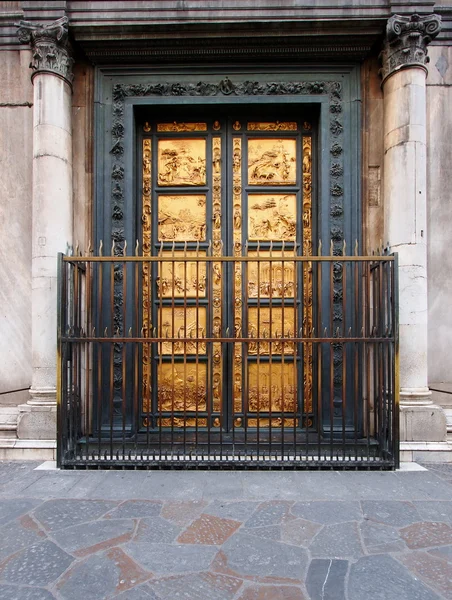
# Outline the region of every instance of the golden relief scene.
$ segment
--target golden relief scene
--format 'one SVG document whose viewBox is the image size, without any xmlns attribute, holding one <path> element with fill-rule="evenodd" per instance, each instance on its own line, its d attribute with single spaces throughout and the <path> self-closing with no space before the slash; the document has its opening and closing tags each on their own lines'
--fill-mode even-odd
<svg viewBox="0 0 452 600">
<path fill-rule="evenodd" d="M 293 413 L 296 409 L 296 390 L 295 369 L 293 363 L 250 363 L 248 366 L 248 380 L 249 384 L 248 405 L 250 412 L 280 412 Z"/>
<path fill-rule="evenodd" d="M 206 141 L 204 138 L 198 139 L 190 139 L 160 139 L 158 142 L 158 184 L 161 186 L 197 186 L 206 185 Z"/>
<path fill-rule="evenodd" d="M 285 122 L 276 121 L 272 122 L 248 122 L 247 127 L 248 131 L 297 131 L 298 127 L 297 122 Z"/>
<path fill-rule="evenodd" d="M 296 237 L 296 219 L 297 215 L 295 194 L 248 194 L 248 238 L 253 241 L 295 241 Z"/>
<path fill-rule="evenodd" d="M 248 183 L 251 185 L 295 185 L 297 180 L 296 153 L 296 139 L 256 138 L 252 138 L 248 140 Z"/>
<path fill-rule="evenodd" d="M 248 254 L 249 257 L 257 256 L 262 257 L 272 256 L 272 262 L 260 261 L 253 262 L 251 259 L 248 264 L 248 297 L 255 298 L 267 299 L 271 297 L 286 298 L 293 298 L 295 291 L 295 262 L 290 260 L 290 255 L 288 251 L 283 255 L 281 251 L 259 251 L 259 253 L 251 250 Z M 273 260 L 279 257 L 285 258 L 283 262 Z"/>
<path fill-rule="evenodd" d="M 199 364 L 184 362 L 186 363 L 160 363 L 158 366 L 157 378 L 158 376 L 158 397 L 159 411 L 168 412 L 197 411 L 205 411 L 207 408 L 207 367 L 205 363 L 197 363 Z"/>
<path fill-rule="evenodd" d="M 158 254 L 165 258 L 171 258 L 171 261 L 166 261 L 159 262 L 159 269 L 158 276 L 156 281 L 158 298 L 204 298 L 206 295 L 206 263 L 198 261 L 189 262 L 190 257 L 206 256 L 204 252 L 188 251 L 169 251 Z"/>
<path fill-rule="evenodd" d="M 252 338 L 273 338 L 294 337 L 295 331 L 294 322 L 296 318 L 296 314 L 293 307 L 272 307 L 271 309 L 266 307 L 250 307 L 248 310 L 248 336 Z M 273 342 L 261 341 L 251 341 L 248 345 L 248 355 L 293 354 L 294 348 L 294 344 L 290 342 L 284 342 L 279 339 Z"/>
<path fill-rule="evenodd" d="M 164 307 L 159 310 L 159 337 L 179 338 L 175 342 L 171 341 L 161 343 L 161 350 L 162 354 L 206 354 L 206 343 L 192 338 L 206 338 L 206 307 Z"/>
<path fill-rule="evenodd" d="M 206 195 L 158 195 L 158 237 L 159 241 L 206 241 Z"/>
</svg>

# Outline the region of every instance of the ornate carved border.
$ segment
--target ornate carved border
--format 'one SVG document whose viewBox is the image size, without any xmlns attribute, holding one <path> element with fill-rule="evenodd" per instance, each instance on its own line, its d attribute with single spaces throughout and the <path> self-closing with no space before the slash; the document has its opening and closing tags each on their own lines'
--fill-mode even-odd
<svg viewBox="0 0 452 600">
<path fill-rule="evenodd" d="M 329 98 L 330 127 L 330 142 L 330 233 L 333 255 L 342 255 L 344 234 L 343 177 L 344 172 L 343 155 L 343 102 L 341 81 L 302 81 L 268 82 L 248 81 L 234 83 L 227 76 L 218 83 L 200 81 L 196 83 L 158 83 L 124 84 L 118 83 L 113 86 L 113 115 L 111 132 L 112 144 L 110 152 L 114 157 L 111 174 L 112 186 L 111 191 L 112 213 L 112 237 L 115 243 L 115 253 L 122 254 L 124 245 L 124 139 L 125 135 L 124 112 L 125 99 L 135 97 L 179 97 L 188 96 L 195 97 L 258 96 L 290 96 L 324 95 Z M 337 263 L 334 269 L 334 316 L 335 326 L 340 327 L 342 320 L 342 267 Z M 334 348 L 335 382 L 336 396 L 340 397 L 342 366 L 342 348 Z M 119 282 L 115 294 L 115 321 L 121 330 L 121 288 Z M 115 397 L 121 394 L 121 370 L 119 366 L 115 375 Z M 340 405 L 336 402 L 336 412 L 340 413 Z M 118 345 L 117 352 L 122 351 Z"/>
</svg>

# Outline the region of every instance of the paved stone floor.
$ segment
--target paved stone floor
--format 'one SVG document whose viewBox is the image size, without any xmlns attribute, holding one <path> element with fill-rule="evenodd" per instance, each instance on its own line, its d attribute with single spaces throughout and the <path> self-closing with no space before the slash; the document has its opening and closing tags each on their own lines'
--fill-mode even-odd
<svg viewBox="0 0 452 600">
<path fill-rule="evenodd" d="M 35 470 L 38 463 L 0 462 L 0 599 L 5 600 L 93 600 L 114 598 L 120 600 L 428 600 L 452 598 L 452 465 L 434 464 L 419 472 L 353 472 L 79 471 Z"/>
</svg>

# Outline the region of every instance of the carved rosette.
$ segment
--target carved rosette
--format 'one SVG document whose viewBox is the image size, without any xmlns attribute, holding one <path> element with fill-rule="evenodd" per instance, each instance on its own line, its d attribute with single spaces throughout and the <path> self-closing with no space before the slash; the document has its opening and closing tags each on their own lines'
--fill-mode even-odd
<svg viewBox="0 0 452 600">
<path fill-rule="evenodd" d="M 386 31 L 386 37 L 380 57 L 382 65 L 380 73 L 384 82 L 387 77 L 399 69 L 411 67 L 424 67 L 429 61 L 427 54 L 427 45 L 441 32 L 441 16 L 434 14 L 423 16 L 414 14 L 410 16 L 394 15 L 388 20 Z"/>
<path fill-rule="evenodd" d="M 68 17 L 63 17 L 50 24 L 35 24 L 28 21 L 21 21 L 16 25 L 18 28 L 17 34 L 20 42 L 24 44 L 30 44 L 32 49 L 32 60 L 29 67 L 33 70 L 32 78 L 39 73 L 50 73 L 58 76 L 64 79 L 70 85 L 72 85 L 73 77 L 72 68 L 74 61 L 72 57 L 72 50 L 68 35 Z"/>
</svg>

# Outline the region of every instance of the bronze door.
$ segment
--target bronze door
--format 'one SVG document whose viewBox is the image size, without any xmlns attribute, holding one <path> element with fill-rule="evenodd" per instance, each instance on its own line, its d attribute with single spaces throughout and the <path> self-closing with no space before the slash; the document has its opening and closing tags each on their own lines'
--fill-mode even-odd
<svg viewBox="0 0 452 600">
<path fill-rule="evenodd" d="M 255 121 L 245 118 L 220 119 L 216 120 L 177 122 L 149 121 L 144 124 L 142 134 L 142 237 L 144 254 L 162 259 L 142 267 L 143 331 L 161 341 L 144 346 L 142 361 L 143 399 L 141 409 L 142 426 L 150 430 L 215 430 L 237 434 L 289 428 L 296 430 L 312 424 L 312 353 L 309 344 L 302 345 L 285 340 L 299 336 L 312 328 L 312 279 L 310 263 L 290 260 L 295 256 L 312 254 L 312 140 L 310 123 L 298 120 L 281 122 L 268 119 Z"/>
</svg>

